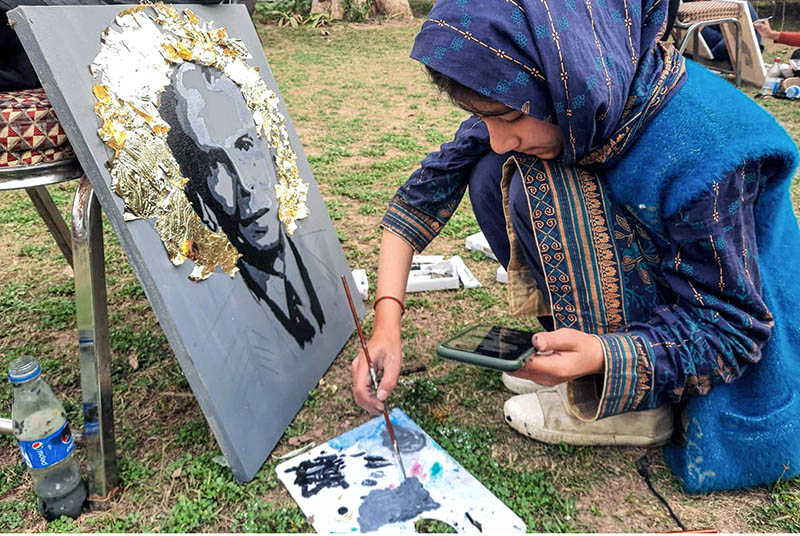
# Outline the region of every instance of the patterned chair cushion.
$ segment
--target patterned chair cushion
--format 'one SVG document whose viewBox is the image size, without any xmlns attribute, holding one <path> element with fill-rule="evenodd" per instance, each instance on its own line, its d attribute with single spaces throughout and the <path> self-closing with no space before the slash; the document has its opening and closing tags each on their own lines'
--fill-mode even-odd
<svg viewBox="0 0 800 536">
<path fill-rule="evenodd" d="M 679 7 L 677 16 L 679 21 L 686 24 L 703 21 L 727 18 L 737 18 L 741 8 L 741 4 L 729 1 L 701 0 L 702 1 L 684 2 Z"/>
<path fill-rule="evenodd" d="M 26 166 L 74 158 L 74 153 L 47 97 L 41 88 L 21 91 L 0 92 L 0 167 Z"/>
</svg>

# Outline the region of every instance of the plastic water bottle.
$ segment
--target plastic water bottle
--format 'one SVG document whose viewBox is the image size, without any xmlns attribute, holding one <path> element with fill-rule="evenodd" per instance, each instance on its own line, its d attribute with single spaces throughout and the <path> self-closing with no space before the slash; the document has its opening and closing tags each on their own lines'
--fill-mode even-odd
<svg viewBox="0 0 800 536">
<path fill-rule="evenodd" d="M 780 89 L 782 80 L 781 69 L 781 63 L 780 58 L 775 58 L 775 62 L 767 71 L 763 85 L 760 91 L 760 95 L 775 95 Z"/>
<path fill-rule="evenodd" d="M 74 518 L 78 517 L 87 495 L 86 485 L 81 478 L 78 462 L 74 455 L 74 443 L 63 407 L 41 375 L 41 368 L 34 357 L 25 356 L 13 361 L 9 366 L 9 379 L 13 388 L 12 418 L 15 437 L 19 443 L 21 453 L 33 482 L 34 490 L 39 499 L 39 511 L 48 522 L 64 515 Z"/>
<path fill-rule="evenodd" d="M 782 78 L 774 77 L 770 77 L 768 74 L 765 78 L 764 83 L 760 91 L 760 95 L 769 96 L 775 95 L 779 92 L 782 80 Z"/>
<path fill-rule="evenodd" d="M 767 71 L 766 76 L 768 77 L 779 78 L 782 76 L 781 69 L 781 62 L 780 58 L 776 57 L 773 64 Z"/>
</svg>

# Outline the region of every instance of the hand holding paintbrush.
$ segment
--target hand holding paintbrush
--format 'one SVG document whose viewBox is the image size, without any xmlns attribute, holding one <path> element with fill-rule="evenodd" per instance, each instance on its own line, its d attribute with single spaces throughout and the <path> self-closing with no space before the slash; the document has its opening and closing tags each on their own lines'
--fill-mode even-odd
<svg viewBox="0 0 800 536">
<path fill-rule="evenodd" d="M 351 295 L 345 276 L 342 276 L 342 281 L 348 300 L 349 304 L 367 363 L 372 383 L 375 390 L 378 391 L 378 384 L 374 367 L 369 352 L 368 348 L 355 307 Z M 402 474 L 404 481 L 407 477 L 406 472 L 402 461 L 393 427 L 385 404 L 383 407 L 383 414 L 386 424 L 388 433 L 389 433 Z"/>
</svg>

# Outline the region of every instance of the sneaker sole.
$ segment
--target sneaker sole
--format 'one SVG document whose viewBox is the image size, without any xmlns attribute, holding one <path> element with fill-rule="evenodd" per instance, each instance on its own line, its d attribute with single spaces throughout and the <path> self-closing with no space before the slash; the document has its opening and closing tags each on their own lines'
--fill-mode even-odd
<svg viewBox="0 0 800 536">
<path fill-rule="evenodd" d="M 558 432 L 531 426 L 523 422 L 519 423 L 525 430 L 518 429 L 517 422 L 506 416 L 505 419 L 514 430 L 532 439 L 551 444 L 564 443 L 581 446 L 628 446 L 645 447 L 660 446 L 668 443 L 673 434 L 672 430 L 654 438 L 624 435 L 588 435 L 584 433 Z"/>
</svg>

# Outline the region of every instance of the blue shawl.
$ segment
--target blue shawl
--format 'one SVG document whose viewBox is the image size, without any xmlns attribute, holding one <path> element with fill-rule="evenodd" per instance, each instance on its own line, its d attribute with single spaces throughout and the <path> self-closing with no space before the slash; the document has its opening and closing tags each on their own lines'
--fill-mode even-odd
<svg viewBox="0 0 800 536">
<path fill-rule="evenodd" d="M 687 439 L 686 447 L 666 447 L 665 458 L 688 492 L 704 492 L 768 484 L 800 474 L 800 282 L 795 273 L 800 262 L 800 230 L 791 204 L 789 185 L 798 160 L 797 147 L 776 120 L 730 84 L 693 63 L 687 62 L 688 82 L 660 112 L 618 163 L 607 170 L 610 195 L 627 207 L 661 207 L 656 216 L 642 209 L 638 216 L 652 228 L 710 192 L 712 184 L 746 162 L 760 161 L 767 181 L 754 208 L 763 298 L 776 321 L 768 342 L 762 349 L 760 362 L 749 366 L 739 379 L 715 387 L 706 395 L 689 399 L 684 415 Z"/>
<path fill-rule="evenodd" d="M 672 45 L 658 41 L 664 30 L 668 0 L 440 0 L 434 6 L 416 38 L 411 57 L 487 97 L 539 119 L 558 124 L 565 141 L 565 149 L 560 161 L 563 165 L 604 163 L 621 154 L 635 137 L 640 128 L 652 118 L 684 81 L 684 61 Z"/>
</svg>

